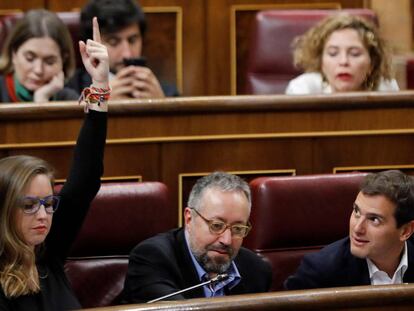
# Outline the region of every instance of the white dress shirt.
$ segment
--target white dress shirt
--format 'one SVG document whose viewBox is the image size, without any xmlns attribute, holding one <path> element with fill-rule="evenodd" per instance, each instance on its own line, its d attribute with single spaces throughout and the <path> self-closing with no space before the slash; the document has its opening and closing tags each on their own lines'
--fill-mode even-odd
<svg viewBox="0 0 414 311">
<path fill-rule="evenodd" d="M 376 285 L 399 284 L 403 284 L 403 277 L 405 273 L 408 268 L 408 254 L 407 243 L 405 242 L 403 253 L 399 264 L 391 280 L 386 272 L 379 270 L 377 266 L 369 259 L 366 259 L 368 267 L 370 277 L 371 285 Z"/>
</svg>

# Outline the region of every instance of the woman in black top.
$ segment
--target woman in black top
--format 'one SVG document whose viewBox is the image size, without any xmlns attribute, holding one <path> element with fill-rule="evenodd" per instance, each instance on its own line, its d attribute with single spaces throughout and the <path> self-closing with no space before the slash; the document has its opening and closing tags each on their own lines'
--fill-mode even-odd
<svg viewBox="0 0 414 311">
<path fill-rule="evenodd" d="M 64 272 L 64 262 L 68 252 L 82 224 L 90 203 L 100 188 L 100 177 L 103 172 L 103 156 L 106 134 L 107 118 L 106 114 L 108 94 L 108 57 L 106 48 L 100 43 L 99 28 L 94 18 L 94 40 L 88 40 L 87 43 L 79 42 L 83 62 L 93 81 L 92 85 L 85 93 L 84 101 L 87 105 L 88 111 L 77 141 L 70 175 L 58 196 L 53 196 L 53 172 L 49 165 L 41 159 L 22 155 L 0 159 L 0 310 L 61 310 L 76 309 L 81 307 L 71 288 Z M 100 100 L 93 100 L 98 93 Z"/>
</svg>

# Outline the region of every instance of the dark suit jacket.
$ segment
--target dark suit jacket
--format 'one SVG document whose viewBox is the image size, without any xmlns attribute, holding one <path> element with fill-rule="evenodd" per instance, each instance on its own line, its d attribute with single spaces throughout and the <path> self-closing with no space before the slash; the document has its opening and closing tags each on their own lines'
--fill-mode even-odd
<svg viewBox="0 0 414 311">
<path fill-rule="evenodd" d="M 350 242 L 349 238 L 344 238 L 325 247 L 321 251 L 305 255 L 296 273 L 288 278 L 284 283 L 284 287 L 289 290 L 300 289 L 338 287 L 347 286 L 370 285 L 370 281 L 368 267 L 365 259 L 359 258 L 351 254 L 350 249 Z M 403 281 L 407 283 L 414 282 L 414 245 L 412 241 L 408 239 L 407 243 L 408 253 L 408 268 L 404 276 Z"/>
<path fill-rule="evenodd" d="M 194 266 L 185 241 L 184 229 L 175 229 L 165 233 L 161 233 L 138 244 L 132 251 L 130 255 L 128 270 L 124 287 L 124 303 L 131 303 L 147 301 L 200 283 L 196 269 Z M 269 291 L 271 285 L 272 273 L 270 265 L 254 253 L 246 248 L 240 248 L 239 252 L 234 261 L 241 275 L 241 282 L 230 290 L 226 290 L 226 295 L 265 292 Z M 194 298 L 204 297 L 203 287 L 169 298 L 171 300 Z"/>
</svg>

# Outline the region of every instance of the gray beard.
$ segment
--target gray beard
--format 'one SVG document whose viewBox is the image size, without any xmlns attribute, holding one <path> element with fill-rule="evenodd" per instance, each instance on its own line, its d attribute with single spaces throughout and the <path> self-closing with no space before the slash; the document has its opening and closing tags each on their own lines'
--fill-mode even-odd
<svg viewBox="0 0 414 311">
<path fill-rule="evenodd" d="M 194 254 L 194 256 L 198 262 L 203 268 L 207 273 L 212 273 L 221 274 L 227 271 L 229 268 L 231 264 L 232 260 L 232 257 L 230 260 L 226 261 L 216 262 L 218 261 L 213 260 L 209 257 L 208 257 L 207 253 L 205 253 L 198 255 L 199 254 Z"/>
</svg>

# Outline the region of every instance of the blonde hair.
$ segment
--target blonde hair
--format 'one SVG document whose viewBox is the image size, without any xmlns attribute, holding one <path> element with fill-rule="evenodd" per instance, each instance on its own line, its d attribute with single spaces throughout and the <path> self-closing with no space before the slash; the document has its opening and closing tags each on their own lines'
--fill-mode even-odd
<svg viewBox="0 0 414 311">
<path fill-rule="evenodd" d="M 293 51 L 294 65 L 306 72 L 320 72 L 325 80 L 326 80 L 322 71 L 322 56 L 326 41 L 334 31 L 346 29 L 352 29 L 356 30 L 369 54 L 371 62 L 371 69 L 362 86 L 364 90 L 374 90 L 378 88 L 381 78 L 388 80 L 392 78 L 389 52 L 384 40 L 382 39 L 376 26 L 367 20 L 361 17 L 351 15 L 347 13 L 343 13 L 328 17 L 320 22 L 310 29 L 304 34 L 296 38 L 293 43 L 294 53 Z"/>
<path fill-rule="evenodd" d="M 51 186 L 53 183 L 53 170 L 46 162 L 38 158 L 27 156 L 12 156 L 0 160 L 0 284 L 6 297 L 11 298 L 36 293 L 40 291 L 39 278 L 36 263 L 36 251 L 42 246 L 38 246 L 34 249 L 25 243 L 24 239 L 18 228 L 17 221 L 17 209 L 20 208 L 21 199 L 27 186 L 36 175 L 43 174 L 47 175 L 51 180 Z"/>
</svg>

